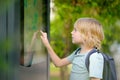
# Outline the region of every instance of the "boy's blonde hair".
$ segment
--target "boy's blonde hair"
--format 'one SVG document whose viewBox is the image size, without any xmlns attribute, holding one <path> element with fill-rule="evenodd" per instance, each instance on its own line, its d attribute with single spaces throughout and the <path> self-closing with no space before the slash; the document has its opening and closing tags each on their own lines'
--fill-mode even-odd
<svg viewBox="0 0 120 80">
<path fill-rule="evenodd" d="M 98 49 L 102 48 L 101 47 L 101 42 L 102 42 L 104 38 L 104 34 L 102 26 L 98 21 L 92 18 L 82 18 L 78 19 L 75 23 L 75 27 L 76 26 L 80 33 L 84 35 L 84 38 L 83 38 L 85 42 L 84 44 L 85 44 L 89 47 L 93 48 L 94 47 Z"/>
</svg>

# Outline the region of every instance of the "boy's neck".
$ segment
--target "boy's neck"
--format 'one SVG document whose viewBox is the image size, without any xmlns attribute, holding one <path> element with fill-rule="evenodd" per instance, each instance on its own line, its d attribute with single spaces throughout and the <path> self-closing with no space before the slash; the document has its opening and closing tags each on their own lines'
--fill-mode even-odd
<svg viewBox="0 0 120 80">
<path fill-rule="evenodd" d="M 84 47 L 82 45 L 80 52 L 80 53 L 84 53 L 88 52 L 94 48 Z"/>
</svg>

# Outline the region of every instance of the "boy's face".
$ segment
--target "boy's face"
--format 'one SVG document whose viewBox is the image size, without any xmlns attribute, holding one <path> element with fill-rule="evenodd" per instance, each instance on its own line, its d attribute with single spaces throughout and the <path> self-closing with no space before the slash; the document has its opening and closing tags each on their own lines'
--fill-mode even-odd
<svg viewBox="0 0 120 80">
<path fill-rule="evenodd" d="M 72 35 L 72 43 L 74 44 L 78 44 L 79 45 L 83 44 L 84 40 L 83 39 L 83 35 L 78 31 L 77 27 L 74 27 L 74 28 L 71 33 Z"/>
</svg>

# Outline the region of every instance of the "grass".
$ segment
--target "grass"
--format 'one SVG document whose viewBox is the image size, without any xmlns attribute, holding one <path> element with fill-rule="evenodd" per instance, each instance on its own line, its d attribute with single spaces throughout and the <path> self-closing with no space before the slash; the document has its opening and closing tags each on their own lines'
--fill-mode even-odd
<svg viewBox="0 0 120 80">
<path fill-rule="evenodd" d="M 60 68 L 55 67 L 53 63 L 50 63 L 50 80 L 60 80 Z M 68 66 L 69 70 L 68 68 L 70 74 L 71 66 L 71 65 Z"/>
<path fill-rule="evenodd" d="M 52 76 L 51 75 L 50 80 L 60 80 L 60 78 L 56 76 Z"/>
<path fill-rule="evenodd" d="M 53 63 L 50 63 L 50 80 L 60 80 L 59 69 L 60 71 L 60 69 L 54 66 Z"/>
</svg>

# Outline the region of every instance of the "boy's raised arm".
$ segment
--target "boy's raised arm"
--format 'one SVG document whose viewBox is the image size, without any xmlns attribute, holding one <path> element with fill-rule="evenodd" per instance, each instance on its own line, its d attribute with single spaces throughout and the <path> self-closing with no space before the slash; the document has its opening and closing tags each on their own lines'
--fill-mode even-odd
<svg viewBox="0 0 120 80">
<path fill-rule="evenodd" d="M 62 59 L 59 58 L 54 51 L 50 45 L 48 40 L 47 37 L 47 33 L 40 31 L 41 35 L 42 36 L 40 36 L 43 43 L 45 47 L 46 47 L 49 54 L 55 66 L 60 67 L 66 65 L 70 63 L 66 58 Z"/>
</svg>

